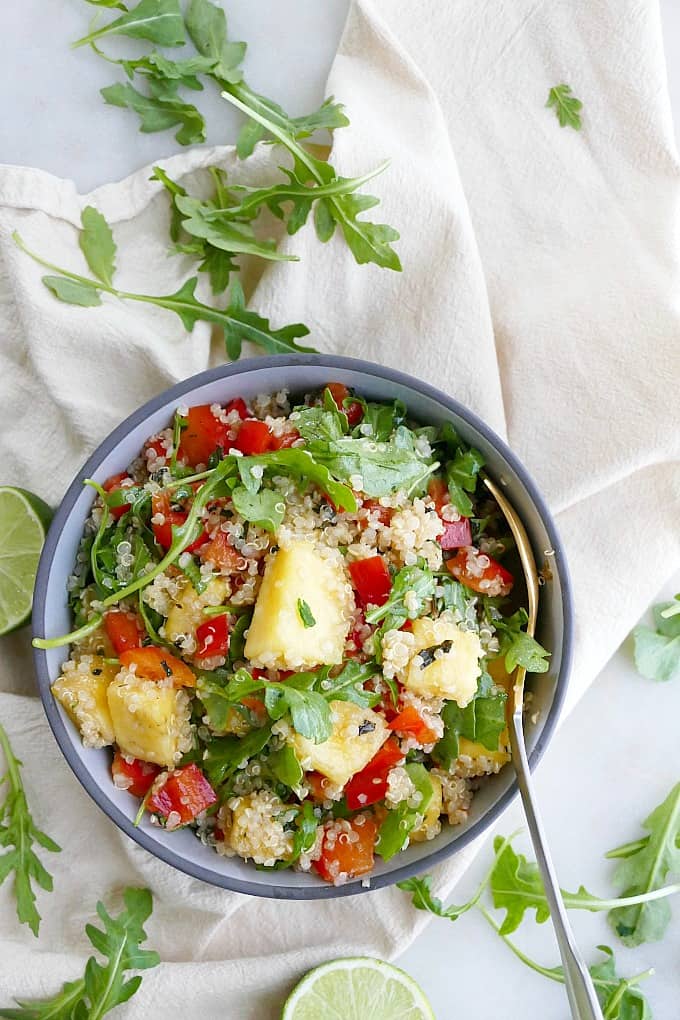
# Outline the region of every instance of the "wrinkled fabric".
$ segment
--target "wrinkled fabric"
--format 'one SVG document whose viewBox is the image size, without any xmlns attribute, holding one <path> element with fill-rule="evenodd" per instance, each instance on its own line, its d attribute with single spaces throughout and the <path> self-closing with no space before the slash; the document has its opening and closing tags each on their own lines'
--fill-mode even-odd
<svg viewBox="0 0 680 1020">
<path fill-rule="evenodd" d="M 364 357 L 410 371 L 456 396 L 503 434 L 527 465 L 550 503 L 565 543 L 573 577 L 577 639 L 569 705 L 585 690 L 680 559 L 678 385 L 680 322 L 678 243 L 678 165 L 672 134 L 657 6 L 652 0 L 460 1 L 436 5 L 420 0 L 356 0 L 327 84 L 347 105 L 352 127 L 336 133 L 331 157 L 342 175 L 360 174 L 389 156 L 391 168 L 369 186 L 380 197 L 379 218 L 401 230 L 402 274 L 355 264 L 340 238 L 321 246 L 309 227 L 280 245 L 302 259 L 246 274 L 251 303 L 276 324 L 306 321 L 318 350 Z M 39 941 L 16 923 L 10 883 L 0 887 L 0 998 L 46 995 L 81 972 L 90 948 L 83 931 L 99 897 L 114 907 L 125 884 L 149 884 L 156 905 L 147 930 L 164 963 L 145 975 L 140 991 L 119 1013 L 130 1020 L 145 1017 L 259 1020 L 277 1016 L 285 992 L 304 971 L 322 960 L 349 954 L 398 955 L 428 922 L 397 889 L 332 902 L 282 903 L 222 892 L 177 873 L 124 837 L 80 788 L 60 755 L 35 695 L 28 634 L 24 631 L 2 640 L 0 716 L 25 764 L 25 780 L 37 821 L 63 846 L 61 855 L 43 855 L 55 878 L 55 892 L 38 897 L 44 918 Z M 64 267 L 83 268 L 75 233 L 82 207 L 93 203 L 112 222 L 119 250 L 118 286 L 146 293 L 172 293 L 194 269 L 187 257 L 167 256 L 169 204 L 147 169 L 81 197 L 71 183 L 37 170 L 5 166 L 0 173 L 0 389 L 3 410 L 0 446 L 4 478 L 56 503 L 86 456 L 126 414 L 171 384 L 224 359 L 220 343 L 202 323 L 187 337 L 177 318 L 156 308 L 105 299 L 102 307 L 87 310 L 58 303 L 41 284 L 43 270 L 21 253 L 9 237 L 16 228 L 29 246 Z M 243 165 L 229 148 L 191 150 L 162 163 L 189 187 L 206 186 L 202 168 L 218 162 L 236 179 L 262 185 L 275 179 L 280 153 L 263 146 Z M 561 128 L 545 103 L 549 88 L 565 79 L 584 102 L 582 132 Z M 450 892 L 476 851 L 472 845 L 436 871 L 440 893 Z"/>
</svg>

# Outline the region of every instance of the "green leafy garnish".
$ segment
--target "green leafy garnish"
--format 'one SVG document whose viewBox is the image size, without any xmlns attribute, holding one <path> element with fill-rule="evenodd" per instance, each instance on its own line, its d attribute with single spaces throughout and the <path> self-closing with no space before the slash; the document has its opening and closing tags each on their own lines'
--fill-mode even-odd
<svg viewBox="0 0 680 1020">
<path fill-rule="evenodd" d="M 499 656 L 504 658 L 505 669 L 510 674 L 519 666 L 524 667 L 527 672 L 538 673 L 545 673 L 549 668 L 550 653 L 545 649 L 532 637 L 528 635 L 524 629 L 528 621 L 528 615 L 525 608 L 521 608 L 509 617 L 504 617 L 499 613 L 493 615 L 493 624 L 500 638 L 500 645 Z"/>
<path fill-rule="evenodd" d="M 81 213 L 82 230 L 79 237 L 79 244 L 91 271 L 104 283 L 111 285 L 115 269 L 116 247 L 110 227 L 101 213 L 92 206 L 87 206 Z"/>
<path fill-rule="evenodd" d="M 263 750 L 271 738 L 271 725 L 267 725 L 260 728 L 254 729 L 242 736 L 230 735 L 213 739 L 207 745 L 201 765 L 212 785 L 216 787 L 227 781 L 240 767 L 246 761 Z"/>
<path fill-rule="evenodd" d="M 445 768 L 449 768 L 459 756 L 459 737 L 463 737 L 471 741 L 479 743 L 490 751 L 497 751 L 500 746 L 500 737 L 506 726 L 506 709 L 507 695 L 505 691 L 495 687 L 487 674 L 482 674 L 475 698 L 462 710 L 455 701 L 446 701 L 441 714 L 445 726 L 444 734 L 432 750 L 432 757 Z"/>
<path fill-rule="evenodd" d="M 186 27 L 193 42 L 200 54 L 214 62 L 210 70 L 219 80 L 225 83 L 235 84 L 243 79 L 240 65 L 246 53 L 246 43 L 228 40 L 226 16 L 222 8 L 205 0 L 191 0 L 186 15 Z"/>
<path fill-rule="evenodd" d="M 402 567 L 394 577 L 389 596 L 383 605 L 375 607 L 366 613 L 365 618 L 368 623 L 374 624 L 384 621 L 384 630 L 397 629 L 408 619 L 414 619 L 426 612 L 430 601 L 434 595 L 436 583 L 435 577 L 427 567 L 419 565 Z M 405 604 L 405 598 L 411 596 L 409 610 Z"/>
<path fill-rule="evenodd" d="M 233 489 L 232 498 L 234 508 L 243 518 L 268 531 L 275 533 L 282 522 L 285 515 L 285 502 L 280 495 L 270 489 L 261 489 L 258 493 L 253 493 L 243 486 Z"/>
<path fill-rule="evenodd" d="M 554 109 L 561 127 L 569 126 L 576 130 L 580 130 L 582 125 L 580 112 L 583 105 L 581 101 L 573 95 L 571 87 L 567 84 L 560 84 L 550 89 L 546 107 Z"/>
<path fill-rule="evenodd" d="M 649 837 L 637 850 L 622 860 L 614 874 L 614 881 L 625 897 L 647 896 L 662 887 L 669 874 L 680 872 L 680 782 L 673 788 L 666 799 L 644 820 L 643 827 L 649 831 Z M 649 899 L 637 904 L 613 909 L 609 918 L 613 928 L 626 945 L 635 946 L 642 943 L 661 939 L 669 923 L 671 914 L 668 902 L 664 899 Z"/>
<path fill-rule="evenodd" d="M 193 104 L 186 103 L 166 89 L 155 95 L 144 95 L 128 82 L 114 84 L 101 89 L 101 94 L 107 104 L 136 111 L 140 118 L 140 130 L 144 133 L 153 133 L 180 125 L 175 137 L 179 143 L 185 145 L 201 143 L 205 141 L 206 129 L 203 116 Z"/>
<path fill-rule="evenodd" d="M 300 786 L 304 774 L 291 743 L 284 743 L 280 748 L 272 753 L 266 761 L 275 778 L 286 786 L 294 789 Z"/>
<path fill-rule="evenodd" d="M 141 0 L 136 7 L 124 13 L 112 22 L 76 41 L 72 46 L 76 48 L 94 42 L 106 36 L 119 34 L 149 40 L 160 46 L 178 46 L 184 44 L 185 40 L 184 24 L 178 0 Z"/>
<path fill-rule="evenodd" d="M 428 771 L 423 764 L 415 763 L 407 763 L 404 768 L 414 785 L 416 792 L 420 797 L 417 807 L 411 807 L 407 801 L 402 802 L 395 808 L 389 810 L 380 828 L 375 848 L 376 852 L 387 862 L 407 845 L 410 834 L 421 822 L 434 793 L 433 785 Z"/>
<path fill-rule="evenodd" d="M 497 858 L 491 875 L 490 884 L 494 905 L 498 909 L 505 910 L 506 914 L 500 929 L 500 934 L 509 934 L 519 927 L 527 910 L 534 910 L 537 923 L 544 923 L 551 915 L 537 863 L 527 861 L 525 855 L 517 854 L 509 843 Z M 650 889 L 621 898 L 602 899 L 592 895 L 582 885 L 576 893 L 561 892 L 566 909 L 583 909 L 593 912 L 621 909 L 634 910 L 640 906 L 654 904 L 656 908 L 669 896 L 680 892 L 680 884 Z M 496 837 L 493 847 L 498 848 L 500 837 Z M 622 936 L 626 940 L 629 936 Z"/>
<path fill-rule="evenodd" d="M 644 626 L 637 626 L 633 632 L 635 664 L 639 673 L 648 680 L 668 681 L 680 678 L 680 593 L 674 600 L 656 605 L 653 609 L 654 629 Z"/>
<path fill-rule="evenodd" d="M 307 602 L 300 597 L 297 601 L 297 612 L 305 628 L 311 628 L 316 625 L 316 621 L 310 608 Z"/>
<path fill-rule="evenodd" d="M 51 852 L 60 852 L 60 847 L 35 825 L 29 808 L 21 775 L 21 762 L 15 757 L 5 729 L 0 724 L 0 748 L 5 758 L 6 770 L 0 781 L 0 787 L 5 786 L 5 798 L 0 805 L 0 846 L 6 849 L 0 857 L 0 883 L 13 874 L 17 915 L 20 922 L 28 924 L 34 935 L 38 935 L 41 917 L 36 907 L 36 896 L 32 883 L 47 891 L 52 891 L 53 885 L 52 879 L 33 849 L 35 843 Z"/>
<path fill-rule="evenodd" d="M 123 893 L 125 908 L 117 917 L 111 917 L 101 901 L 97 903 L 97 913 L 103 924 L 101 929 L 89 923 L 84 930 L 93 946 L 106 962 L 101 964 L 94 955 L 88 959 L 83 977 L 64 984 L 61 992 L 46 1000 L 16 1000 L 19 1008 L 0 1009 L 0 1016 L 14 1020 L 46 1020 L 52 1018 L 62 1020 L 97 1020 L 133 996 L 141 984 L 141 976 L 126 977 L 126 971 L 148 969 L 161 963 L 157 952 L 140 948 L 147 937 L 143 925 L 152 912 L 152 897 L 148 889 L 128 888 Z"/>
<path fill-rule="evenodd" d="M 351 483 L 353 476 L 361 480 L 360 488 L 363 493 L 374 498 L 387 495 L 402 488 L 411 496 L 425 490 L 428 478 L 437 468 L 439 464 L 421 457 L 414 447 L 414 434 L 404 426 L 399 426 L 390 441 L 378 442 L 366 437 L 347 436 L 328 442 L 318 440 L 310 442 L 309 447 L 316 460 L 324 464 L 335 477 Z"/>
</svg>

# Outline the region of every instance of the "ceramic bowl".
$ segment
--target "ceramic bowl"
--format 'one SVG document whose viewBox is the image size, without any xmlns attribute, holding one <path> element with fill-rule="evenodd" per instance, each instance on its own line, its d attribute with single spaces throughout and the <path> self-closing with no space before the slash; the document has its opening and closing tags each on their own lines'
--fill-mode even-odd
<svg viewBox="0 0 680 1020">
<path fill-rule="evenodd" d="M 502 440 L 485 423 L 452 398 L 409 375 L 363 361 L 343 357 L 302 355 L 257 358 L 208 370 L 174 386 L 133 413 L 105 439 L 74 478 L 52 523 L 39 564 L 32 621 L 35 634 L 50 637 L 72 629 L 65 590 L 94 493 L 82 484 L 89 477 L 101 482 L 126 468 L 148 437 L 171 423 L 176 406 L 224 402 L 239 395 L 246 399 L 284 388 L 299 396 L 337 380 L 371 400 L 403 400 L 413 418 L 425 424 L 451 421 L 462 437 L 483 452 L 490 476 L 500 482 L 525 523 L 540 564 L 545 550 L 553 549 L 551 581 L 541 588 L 538 640 L 552 652 L 550 671 L 533 680 L 532 718 L 526 733 L 531 765 L 535 766 L 550 740 L 567 685 L 573 630 L 569 578 L 562 545 L 547 507 L 525 468 Z M 226 859 L 201 843 L 189 830 L 167 832 L 145 820 L 136 828 L 133 823 L 139 805 L 136 799 L 113 785 L 110 773 L 110 751 L 83 748 L 79 733 L 51 694 L 50 685 L 58 676 L 65 649 L 35 650 L 35 663 L 41 697 L 51 728 L 72 770 L 96 803 L 127 835 L 163 861 L 200 880 L 245 894 L 294 899 L 328 898 L 366 892 L 360 879 L 335 888 L 312 874 L 297 873 L 291 870 L 261 871 L 237 857 Z M 369 888 L 385 886 L 427 869 L 460 850 L 493 823 L 518 791 L 510 764 L 477 791 L 467 823 L 453 828 L 445 824 L 440 835 L 432 841 L 414 844 L 387 863 L 377 861 Z"/>
</svg>

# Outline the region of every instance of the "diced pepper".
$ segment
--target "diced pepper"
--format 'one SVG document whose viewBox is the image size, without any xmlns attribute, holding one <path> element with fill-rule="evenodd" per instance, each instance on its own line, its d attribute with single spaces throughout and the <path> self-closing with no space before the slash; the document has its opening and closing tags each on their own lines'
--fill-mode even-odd
<svg viewBox="0 0 680 1020">
<path fill-rule="evenodd" d="M 241 398 L 235 398 L 227 403 L 225 407 L 225 414 L 228 415 L 235 410 L 241 419 L 245 419 L 250 415 L 245 401 Z"/>
<path fill-rule="evenodd" d="M 166 824 L 167 829 L 173 829 L 191 822 L 201 813 L 217 801 L 217 797 L 210 783 L 194 762 L 169 774 L 162 786 L 153 792 L 147 803 L 147 809 L 152 813 L 162 816 L 167 820 L 172 816 L 171 824 Z"/>
<path fill-rule="evenodd" d="M 228 572 L 238 571 L 243 565 L 244 561 L 242 554 L 234 548 L 225 532 L 217 530 L 212 538 L 200 548 L 199 556 L 202 562 L 210 562 L 218 569 Z"/>
<path fill-rule="evenodd" d="M 155 646 L 148 646 L 142 648 L 130 649 L 123 652 L 119 656 L 121 664 L 127 667 L 136 666 L 136 674 L 140 677 L 155 681 L 171 679 L 175 687 L 196 687 L 196 678 L 193 672 L 186 663 L 171 654 L 165 649 Z"/>
<path fill-rule="evenodd" d="M 491 596 L 507 596 L 512 589 L 514 582 L 513 575 L 508 571 L 496 560 L 473 547 L 466 547 L 458 551 L 455 556 L 446 561 L 446 567 L 453 576 L 467 587 L 479 593 Z"/>
<path fill-rule="evenodd" d="M 145 796 L 161 770 L 159 766 L 137 759 L 128 760 L 116 749 L 112 764 L 112 775 L 116 788 L 124 789 L 132 795 L 140 798 Z"/>
<path fill-rule="evenodd" d="M 104 615 L 104 627 L 117 655 L 127 650 L 140 647 L 145 633 L 134 613 L 118 610 L 111 610 Z"/>
<path fill-rule="evenodd" d="M 122 472 L 107 479 L 102 486 L 105 492 L 112 493 L 130 487 L 134 484 L 127 472 Z M 109 512 L 114 519 L 118 519 L 124 515 L 129 509 L 129 503 L 124 503 L 119 506 L 109 506 Z"/>
<path fill-rule="evenodd" d="M 159 514 L 164 518 L 163 523 L 152 522 L 154 537 L 159 546 L 165 550 L 169 549 L 172 543 L 172 528 L 181 526 L 186 521 L 188 514 L 184 511 L 171 509 L 170 495 L 166 492 L 157 492 L 152 495 L 152 516 Z M 204 529 L 192 543 L 186 547 L 186 551 L 193 553 L 209 542 L 210 535 Z"/>
<path fill-rule="evenodd" d="M 280 436 L 271 436 L 269 448 L 271 450 L 277 450 L 291 447 L 300 437 L 300 433 L 296 430 L 284 433 Z"/>
<path fill-rule="evenodd" d="M 351 562 L 348 567 L 354 587 L 361 603 L 364 607 L 370 604 L 375 605 L 382 605 L 388 600 L 392 585 L 390 573 L 385 560 L 379 555 Z"/>
<path fill-rule="evenodd" d="M 226 656 L 229 646 L 229 632 L 227 614 L 222 614 L 207 620 L 198 626 L 196 630 L 197 650 L 195 654 L 196 659 L 209 658 L 221 656 Z"/>
<path fill-rule="evenodd" d="M 363 408 L 360 402 L 354 400 L 346 406 L 343 406 L 345 400 L 350 399 L 350 393 L 348 388 L 343 383 L 332 382 L 325 385 L 339 409 L 344 412 L 347 416 L 349 426 L 353 427 L 359 423 L 363 416 Z"/>
<path fill-rule="evenodd" d="M 448 487 L 445 481 L 442 478 L 432 477 L 428 484 L 428 493 L 435 505 L 437 512 L 440 513 L 443 506 L 450 502 Z"/>
<path fill-rule="evenodd" d="M 350 810 L 357 810 L 383 799 L 387 790 L 387 777 L 391 769 L 405 758 L 395 738 L 388 738 L 368 764 L 351 778 L 345 788 L 345 794 L 347 805 Z"/>
<path fill-rule="evenodd" d="M 435 743 L 438 738 L 437 733 L 427 725 L 414 706 L 406 706 L 389 724 L 389 729 L 400 734 L 413 736 L 421 745 L 427 745 Z"/>
<path fill-rule="evenodd" d="M 180 458 L 187 461 L 189 465 L 207 464 L 211 454 L 219 447 L 225 452 L 232 444 L 229 438 L 230 427 L 219 420 L 212 412 L 209 405 L 200 405 L 188 409 L 187 424 L 182 431 L 178 453 Z"/>
<path fill-rule="evenodd" d="M 270 450 L 273 437 L 270 429 L 265 423 L 256 419 L 246 419 L 240 426 L 236 439 L 233 445 L 245 455 L 254 455 L 261 454 Z"/>
<path fill-rule="evenodd" d="M 374 849 L 377 831 L 377 825 L 371 817 L 361 816 L 349 821 L 349 826 L 358 838 L 352 842 L 348 838 L 349 834 L 345 832 L 338 833 L 333 827 L 333 822 L 328 826 L 324 834 L 320 859 L 312 863 L 313 867 L 325 881 L 334 882 L 341 876 L 351 879 L 370 872 L 374 864 Z"/>
<path fill-rule="evenodd" d="M 369 511 L 372 517 L 385 526 L 389 526 L 394 513 L 394 509 L 390 507 L 383 507 L 377 500 L 369 499 L 364 499 L 362 503 L 362 508 Z M 369 522 L 362 518 L 360 526 L 362 531 L 369 526 Z"/>
<path fill-rule="evenodd" d="M 472 543 L 472 534 L 470 522 L 468 518 L 462 517 L 457 521 L 449 521 L 443 520 L 445 530 L 438 540 L 440 545 L 443 550 L 448 550 L 470 546 Z"/>
</svg>

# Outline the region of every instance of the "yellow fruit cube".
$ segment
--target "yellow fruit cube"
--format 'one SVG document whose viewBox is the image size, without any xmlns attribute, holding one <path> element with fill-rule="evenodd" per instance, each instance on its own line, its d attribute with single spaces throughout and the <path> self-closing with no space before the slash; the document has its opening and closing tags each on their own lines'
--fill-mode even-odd
<svg viewBox="0 0 680 1020">
<path fill-rule="evenodd" d="M 370 709 L 361 708 L 350 702 L 332 701 L 331 706 L 333 726 L 331 735 L 324 743 L 316 744 L 299 734 L 292 735 L 291 740 L 298 759 L 306 771 L 316 770 L 328 778 L 335 786 L 342 788 L 354 774 L 362 770 L 374 756 L 390 734 L 384 718 Z"/>
<path fill-rule="evenodd" d="M 499 749 L 494 751 L 488 749 L 478 742 L 459 737 L 458 746 L 458 756 L 455 767 L 456 775 L 468 778 L 497 773 L 510 759 L 508 732 L 506 728 L 501 735 L 499 741 Z"/>
<path fill-rule="evenodd" d="M 433 791 L 432 797 L 425 812 L 422 823 L 410 833 L 410 842 L 423 842 L 434 838 L 441 830 L 440 816 L 443 810 L 443 798 L 442 783 L 437 776 L 430 772 L 429 777 L 432 783 Z"/>
<path fill-rule="evenodd" d="M 190 654 L 190 649 L 193 649 L 192 641 L 196 630 L 208 618 L 202 613 L 205 607 L 223 604 L 229 590 L 227 582 L 221 578 L 213 578 L 203 593 L 198 594 L 188 578 L 181 584 L 169 611 L 161 634 L 168 641 L 179 646 L 183 650 Z"/>
<path fill-rule="evenodd" d="M 475 695 L 481 670 L 479 661 L 484 653 L 478 635 L 471 631 L 462 630 L 453 620 L 443 616 L 437 619 L 424 618 L 414 620 L 412 626 L 413 644 L 410 658 L 404 677 L 404 683 L 408 689 L 419 695 L 454 700 L 461 707 L 465 707 Z"/>
<path fill-rule="evenodd" d="M 55 697 L 63 706 L 78 728 L 86 747 L 99 748 L 112 744 L 114 740 L 114 731 L 107 699 L 107 689 L 117 673 L 116 666 L 107 665 L 101 656 L 86 654 L 63 664 L 62 674 L 51 687 Z"/>
<path fill-rule="evenodd" d="M 107 697 L 116 743 L 125 754 L 166 767 L 171 767 L 192 746 L 189 697 L 185 691 L 174 687 L 170 681 L 155 681 L 144 679 L 123 668 L 108 688 Z"/>
<path fill-rule="evenodd" d="M 301 670 L 324 664 L 337 664 L 341 662 L 354 604 L 352 589 L 347 576 L 341 554 L 327 549 L 331 555 L 324 555 L 310 542 L 296 539 L 269 558 L 257 599 L 245 646 L 245 656 L 255 667 Z M 305 622 L 301 614 L 301 603 L 306 603 L 314 623 Z"/>
</svg>

